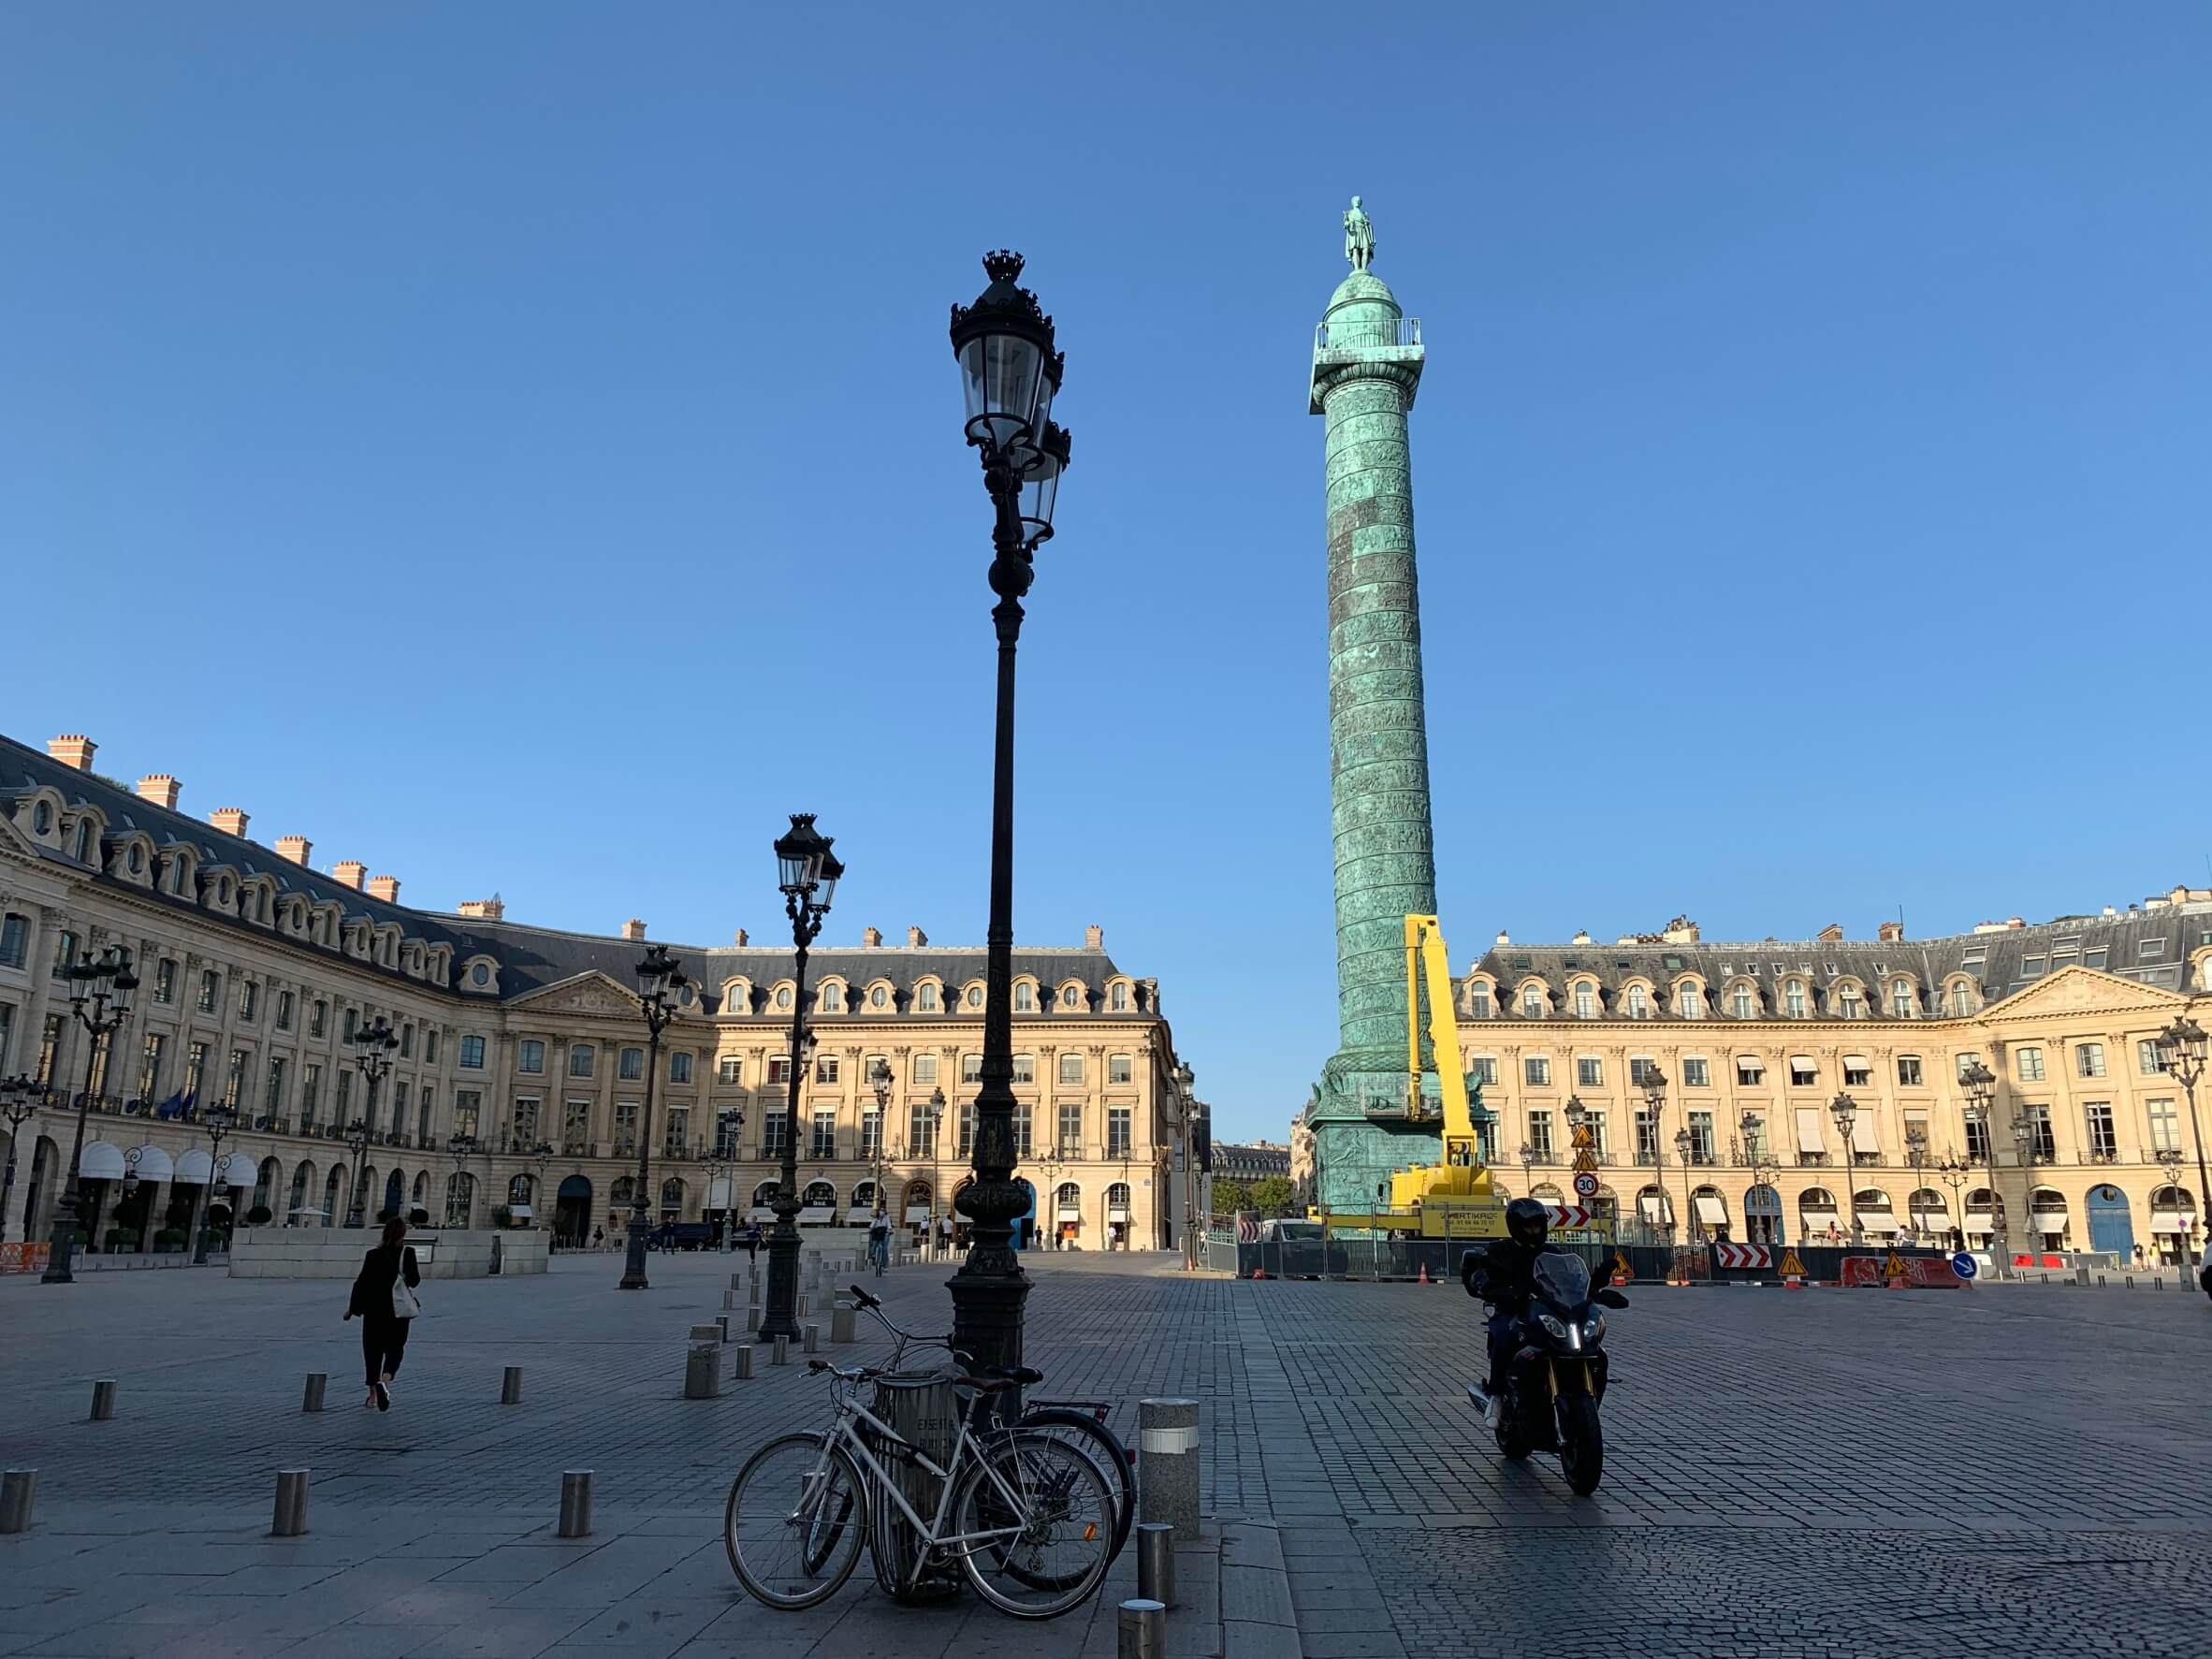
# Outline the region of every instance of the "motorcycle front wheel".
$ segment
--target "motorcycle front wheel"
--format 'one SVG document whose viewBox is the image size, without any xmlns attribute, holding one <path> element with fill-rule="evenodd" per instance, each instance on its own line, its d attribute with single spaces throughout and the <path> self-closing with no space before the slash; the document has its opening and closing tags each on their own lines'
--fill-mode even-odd
<svg viewBox="0 0 2212 1659">
<path fill-rule="evenodd" d="M 1508 1390 L 1503 1400 L 1498 1426 L 1492 1433 L 1501 1454 L 1508 1460 L 1518 1461 L 1527 1458 L 1532 1450 L 1533 1443 L 1526 1431 L 1519 1403 Z"/>
<path fill-rule="evenodd" d="M 1603 1437 L 1597 1402 L 1587 1395 L 1562 1399 L 1558 1402 L 1562 1448 L 1561 1458 L 1563 1471 L 1571 1490 L 1579 1495 L 1591 1495 L 1601 1482 L 1603 1467 Z"/>
</svg>

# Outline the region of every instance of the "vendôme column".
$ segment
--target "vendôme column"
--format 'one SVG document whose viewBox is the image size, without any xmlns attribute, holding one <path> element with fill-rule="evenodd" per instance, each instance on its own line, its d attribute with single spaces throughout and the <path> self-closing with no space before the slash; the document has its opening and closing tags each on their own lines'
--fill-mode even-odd
<svg viewBox="0 0 2212 1659">
<path fill-rule="evenodd" d="M 1424 360 L 1418 320 L 1405 319 L 1390 288 L 1369 269 L 1375 248 L 1372 224 L 1356 196 L 1345 218 L 1345 252 L 1353 270 L 1335 290 L 1315 338 L 1309 410 L 1326 417 L 1330 710 L 1334 885 L 1341 1045 L 1325 1068 L 1316 1116 L 1352 1128 L 1373 1110 L 1403 1107 L 1406 1085 L 1406 1001 L 1403 917 L 1436 910 L 1407 415 L 1418 391 Z M 1373 1128 L 1323 1137 L 1324 1201 L 1345 1206 L 1374 1196 L 1373 1182 L 1406 1157 L 1402 1130 Z"/>
</svg>

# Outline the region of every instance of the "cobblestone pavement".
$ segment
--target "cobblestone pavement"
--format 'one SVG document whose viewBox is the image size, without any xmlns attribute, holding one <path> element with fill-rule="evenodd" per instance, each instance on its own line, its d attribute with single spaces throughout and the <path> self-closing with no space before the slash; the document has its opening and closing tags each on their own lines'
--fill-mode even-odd
<svg viewBox="0 0 2212 1659">
<path fill-rule="evenodd" d="M 1218 1525 L 1184 1571 L 1195 1600 L 1171 1623 L 1177 1655 L 1584 1654 L 1594 1639 L 1665 1654 L 1887 1655 L 2006 1651 L 2203 1654 L 2192 1610 L 2212 1604 L 2212 1439 L 2202 1371 L 2212 1309 L 2183 1292 L 1996 1285 L 1963 1293 L 1637 1288 L 1613 1325 L 1606 1487 L 1576 1500 L 1550 1460 L 1503 1464 L 1466 1405 L 1461 1384 L 1481 1365 L 1474 1305 L 1454 1287 L 1237 1282 L 1182 1274 L 1157 1259 L 1074 1255 L 1036 1262 L 1028 1354 L 1058 1389 L 1124 1401 L 1115 1425 L 1133 1439 L 1136 1398 L 1182 1393 L 1201 1400 L 1205 1506 Z M 913 1612 L 855 1586 L 809 1615 L 773 1616 L 742 1600 L 719 1550 L 719 1510 L 738 1461 L 767 1434 L 821 1419 L 822 1390 L 794 1363 L 703 1403 L 680 1400 L 684 1327 L 718 1313 L 735 1258 L 656 1258 L 653 1290 L 616 1292 L 617 1259 L 563 1257 L 545 1278 L 432 1284 L 393 1413 L 362 1411 L 342 1285 L 229 1281 L 207 1273 L 113 1275 L 65 1288 L 0 1281 L 0 1462 L 41 1469 L 38 1530 L 0 1543 L 0 1653 L 209 1655 L 563 1652 L 607 1641 L 649 1654 L 1112 1653 L 1112 1609 L 1032 1627 L 968 1604 Z M 313 1469 L 313 1535 L 263 1540 L 276 1467 Z M 598 1526 L 585 1546 L 549 1535 L 562 1468 L 597 1470 Z M 925 1266 L 884 1281 L 901 1321 L 942 1329 L 945 1269 Z M 298 1412 L 301 1374 L 330 1373 L 330 1412 Z M 119 1380 L 116 1419 L 84 1421 L 93 1378 Z M 497 1404 L 502 1366 L 526 1367 L 524 1404 Z"/>
</svg>

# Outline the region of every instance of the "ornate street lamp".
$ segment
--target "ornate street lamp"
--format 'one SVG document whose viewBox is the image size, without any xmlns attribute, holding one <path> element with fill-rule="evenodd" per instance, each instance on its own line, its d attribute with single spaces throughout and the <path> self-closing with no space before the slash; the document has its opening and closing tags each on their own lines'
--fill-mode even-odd
<svg viewBox="0 0 2212 1659">
<path fill-rule="evenodd" d="M 1195 1072 L 1187 1062 L 1179 1060 L 1171 1074 L 1178 1111 L 1183 1144 L 1183 1212 L 1186 1264 L 1194 1270 L 1200 1264 L 1202 1238 L 1202 1218 L 1199 1213 L 1199 1154 L 1196 1142 L 1197 1105 L 1194 1093 Z M 1328 1213 L 1320 1145 L 1317 1140 L 1315 1176 L 1316 1199 L 1322 1208 L 1325 1231 Z"/>
<path fill-rule="evenodd" d="M 1531 1142 L 1524 1141 L 1518 1149 L 1518 1156 L 1524 1168 L 1523 1196 L 1533 1196 L 1533 1169 L 1538 1156 L 1536 1148 Z"/>
<path fill-rule="evenodd" d="M 4 1239 L 4 1221 L 16 1176 L 21 1127 L 39 1111 L 47 1091 L 26 1074 L 0 1080 L 0 1118 L 5 1120 L 8 1128 L 8 1149 L 4 1179 L 0 1179 L 0 1239 Z M 30 1239 L 31 1216 L 25 1215 L 25 1241 Z"/>
<path fill-rule="evenodd" d="M 366 1083 L 365 1115 L 347 1130 L 346 1142 L 354 1153 L 350 1202 L 345 1226 L 357 1229 L 365 1225 L 365 1198 L 360 1189 L 364 1149 L 375 1125 L 377 1094 L 380 1084 L 390 1072 L 400 1041 L 383 1014 L 371 1024 L 358 1027 L 355 1038 L 357 1064 Z"/>
<path fill-rule="evenodd" d="M 2205 1143 L 2197 1113 L 2196 1091 L 2205 1068 L 2208 1045 L 2206 1034 L 2186 1010 L 2156 1038 L 2157 1051 L 2165 1070 L 2182 1084 L 2187 1099 L 2190 1129 L 2199 1172 L 2199 1186 L 2196 1192 L 2197 1215 L 2204 1215 L 2212 1175 L 2208 1174 Z M 2186 1233 L 2183 1242 L 2184 1264 L 2188 1265 L 2190 1238 Z"/>
<path fill-rule="evenodd" d="M 1905 1134 L 1907 1161 L 1913 1172 L 1914 1185 L 1907 1205 L 1909 1226 L 1918 1231 L 1921 1218 L 1913 1212 L 1922 1187 L 1922 1171 L 1928 1157 L 1928 1136 L 1924 1127 L 1916 1123 L 1908 1126 Z"/>
<path fill-rule="evenodd" d="M 928 1236 L 925 1240 L 925 1254 L 935 1249 L 937 1227 L 936 1210 L 940 1176 L 940 1128 L 947 1101 L 942 1088 L 934 1088 L 926 1108 L 927 1143 L 931 1160 L 930 1213 L 927 1224 Z"/>
<path fill-rule="evenodd" d="M 885 1059 L 879 1055 L 867 1077 L 877 1106 L 876 1127 L 873 1147 L 873 1214 L 880 1216 L 888 1215 L 888 1208 L 883 1190 L 883 1157 L 888 1124 L 887 1110 L 895 1078 Z"/>
<path fill-rule="evenodd" d="M 650 1227 L 650 1157 L 662 1033 L 677 1012 L 674 995 L 688 982 L 663 945 L 650 944 L 633 970 L 637 984 L 641 1015 L 648 1026 L 649 1045 L 645 1099 L 637 1142 L 638 1167 L 627 1230 L 625 1270 L 618 1287 L 626 1289 L 647 1289 L 647 1242 Z"/>
<path fill-rule="evenodd" d="M 1971 1055 L 1957 1072 L 1957 1082 L 1966 1098 L 1963 1114 L 1968 1124 L 1979 1126 L 1992 1206 L 1990 1244 L 1991 1259 L 1999 1277 L 2009 1276 L 2009 1255 L 2003 1224 L 2000 1217 L 2001 1195 L 1997 1175 L 1993 1109 L 1997 1082 L 1996 1076 L 1978 1055 Z M 1959 1224 L 1964 1236 L 1964 1212 Z"/>
<path fill-rule="evenodd" d="M 1935 1166 L 1942 1180 L 1951 1189 L 1953 1213 L 1957 1216 L 1955 1229 L 1959 1249 L 1967 1246 L 1962 1191 L 1972 1178 L 1973 1166 L 1971 1161 L 1953 1155 L 1947 1157 Z"/>
<path fill-rule="evenodd" d="M 1845 1199 L 1849 1206 L 1851 1231 L 1855 1241 L 1861 1234 L 1862 1229 L 1857 1210 L 1856 1190 L 1856 1157 L 1854 1137 L 1857 1110 L 1856 1102 L 1848 1093 L 1840 1092 L 1831 1102 L 1830 1111 L 1839 1134 L 1846 1189 Z"/>
<path fill-rule="evenodd" d="M 86 1119 L 107 1040 L 128 1019 L 131 995 L 139 985 L 128 949 L 110 944 L 96 963 L 88 952 L 66 969 L 71 1011 L 88 1034 L 84 1088 L 78 1101 L 74 1142 L 63 1201 L 56 1212 L 47 1268 L 41 1278 L 46 1283 L 73 1283 L 71 1266 L 79 1225 L 91 1231 L 90 1201 L 78 1173 L 84 1144 Z"/>
<path fill-rule="evenodd" d="M 2161 1166 L 2164 1186 L 2173 1192 L 2176 1222 L 2182 1230 L 2179 1235 L 2179 1255 L 2186 1285 L 2187 1270 L 2190 1265 L 2190 1244 L 2196 1212 L 2193 1204 L 2190 1211 L 2184 1212 L 2180 1208 L 2178 1182 L 2181 1166 L 2181 1156 L 2177 1148 L 2161 1149 L 2154 1157 Z M 2155 1227 L 2156 1206 L 2153 1202 L 2154 1241 L 2156 1237 Z"/>
<path fill-rule="evenodd" d="M 237 1114 L 233 1108 L 220 1103 L 199 1113 L 198 1124 L 210 1139 L 210 1170 L 208 1186 L 195 1198 L 196 1223 L 193 1261 L 195 1265 L 206 1265 L 210 1249 L 210 1230 L 211 1206 L 215 1194 L 227 1190 L 227 1181 L 225 1176 L 221 1143 L 234 1129 Z"/>
<path fill-rule="evenodd" d="M 1691 1193 L 1690 1171 L 1693 1139 L 1686 1128 L 1678 1130 L 1674 1138 L 1674 1143 L 1682 1171 L 1685 1203 L 1684 1226 L 1688 1239 L 1695 1244 L 1700 1235 L 1700 1228 Z"/>
<path fill-rule="evenodd" d="M 703 1183 L 703 1198 L 702 1214 L 712 1208 L 716 1184 L 732 1166 L 725 1155 L 718 1139 L 717 1142 L 700 1148 L 696 1158 Z M 734 1179 L 726 1196 L 734 1200 Z M 726 1224 L 723 1236 L 727 1237 L 730 1229 Z M 727 1209 L 734 1209 L 734 1204 L 722 1206 Z"/>
<path fill-rule="evenodd" d="M 816 832 L 813 814 L 793 814 L 790 830 L 773 844 L 794 943 L 795 975 L 785 1130 L 775 1210 L 777 1220 L 769 1240 L 769 1274 L 766 1305 L 759 1334 L 764 1340 L 781 1335 L 795 1341 L 800 1337 L 796 1310 L 800 1239 L 798 1230 L 797 1133 L 802 1079 L 808 1062 L 807 972 L 809 948 L 820 931 L 845 867 L 833 852 L 833 839 Z"/>
<path fill-rule="evenodd" d="M 972 305 L 953 309 L 950 337 L 966 389 L 966 437 L 978 453 L 994 512 L 994 555 L 987 579 L 998 601 L 992 612 L 997 644 L 990 890 L 982 1083 L 974 1103 L 973 1177 L 957 1204 L 970 1223 L 970 1252 L 950 1284 L 954 1304 L 953 1346 L 987 1367 L 1015 1368 L 1021 1361 L 1023 1307 L 1029 1286 L 1011 1240 L 1024 1201 L 1016 1182 L 1011 1021 L 1012 925 L 1013 731 L 1016 650 L 1036 547 L 1050 536 L 1057 485 L 1070 456 L 1070 437 L 1049 418 L 1065 367 L 1052 324 L 1033 294 L 1015 285 L 1025 263 L 1018 255 L 999 250 L 983 258 L 990 284 Z M 1006 1416 L 1018 1416 L 1018 1389 L 1000 1397 Z"/>
<path fill-rule="evenodd" d="M 445 1151 L 454 1163 L 457 1178 L 468 1175 L 466 1165 L 480 1152 L 480 1144 L 476 1136 L 472 1133 L 461 1133 L 450 1137 L 446 1142 Z M 467 1207 L 463 1209 L 461 1220 L 464 1229 L 473 1210 L 473 1176 Z M 450 1198 L 445 1211 L 449 1221 L 453 1213 Z"/>
</svg>

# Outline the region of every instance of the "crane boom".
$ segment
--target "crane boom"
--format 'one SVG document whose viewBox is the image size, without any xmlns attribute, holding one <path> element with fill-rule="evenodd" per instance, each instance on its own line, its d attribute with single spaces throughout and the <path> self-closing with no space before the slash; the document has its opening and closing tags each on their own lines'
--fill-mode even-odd
<svg viewBox="0 0 2212 1659">
<path fill-rule="evenodd" d="M 1437 916 L 1408 913 L 1404 918 L 1407 984 L 1409 1094 L 1411 1110 L 1417 1117 L 1421 1111 L 1420 1008 L 1424 990 L 1429 1011 L 1429 1036 L 1443 1111 L 1443 1152 L 1445 1168 L 1475 1171 L 1482 1168 L 1459 1045 L 1447 949 Z"/>
</svg>

